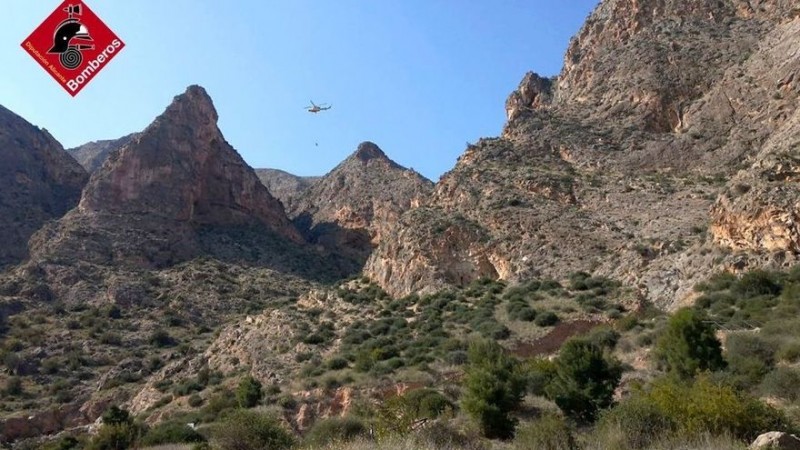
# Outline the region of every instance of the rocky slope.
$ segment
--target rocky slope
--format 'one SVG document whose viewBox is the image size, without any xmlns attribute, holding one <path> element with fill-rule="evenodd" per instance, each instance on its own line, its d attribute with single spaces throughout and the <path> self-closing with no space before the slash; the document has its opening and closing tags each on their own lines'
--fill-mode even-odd
<svg viewBox="0 0 800 450">
<path fill-rule="evenodd" d="M 86 172 L 67 154 L 59 143 L 45 130 L 39 129 L 6 109 L 0 106 L 0 192 L 0 268 L 21 262 L 28 254 L 26 244 L 31 235 L 49 220 L 58 218 L 77 205 L 81 190 L 87 179 Z"/>
<path fill-rule="evenodd" d="M 126 145 L 136 138 L 140 134 L 134 133 L 118 139 L 94 141 L 66 151 L 81 164 L 87 172 L 92 173 L 99 169 L 111 153 L 118 150 Z"/>
<path fill-rule="evenodd" d="M 367 264 L 366 273 L 393 295 L 436 289 L 446 285 L 463 284 L 482 276 L 518 280 L 541 274 L 558 277 L 577 270 L 594 271 L 639 286 L 642 295 L 666 307 L 680 303 L 697 277 L 722 268 L 752 264 L 787 263 L 793 259 L 790 240 L 791 193 L 785 193 L 781 204 L 765 174 L 762 152 L 772 154 L 772 173 L 786 173 L 789 159 L 769 150 L 778 139 L 786 152 L 791 153 L 791 128 L 796 109 L 797 88 L 792 76 L 798 69 L 799 9 L 788 1 L 738 2 L 700 1 L 696 2 L 608 0 L 601 3 L 569 46 L 562 73 L 555 80 L 528 73 L 506 104 L 509 120 L 500 138 L 483 140 L 468 148 L 453 170 L 445 175 L 423 207 L 405 214 L 389 239 L 384 239 Z M 712 217 L 708 214 L 718 195 L 743 184 L 728 178 L 754 163 L 762 186 L 737 203 L 723 195 Z M 778 259 L 753 254 L 743 260 L 728 253 L 733 240 L 737 248 L 789 252 Z M 752 207 L 776 202 L 782 206 L 760 210 Z M 708 235 L 709 226 L 717 244 Z"/>
<path fill-rule="evenodd" d="M 281 201 L 287 211 L 292 210 L 295 201 L 311 186 L 322 177 L 307 177 L 297 176 L 281 170 L 275 169 L 256 169 L 256 174 L 272 195 Z"/>
<path fill-rule="evenodd" d="M 385 235 L 387 228 L 397 221 L 402 213 L 419 205 L 421 199 L 430 193 L 433 183 L 414 171 L 405 168 L 392 161 L 375 143 L 365 142 L 359 145 L 356 151 L 330 172 L 312 185 L 286 208 L 290 216 L 311 242 L 319 244 L 325 248 L 354 260 L 357 267 L 361 267 L 373 248 Z"/>
</svg>

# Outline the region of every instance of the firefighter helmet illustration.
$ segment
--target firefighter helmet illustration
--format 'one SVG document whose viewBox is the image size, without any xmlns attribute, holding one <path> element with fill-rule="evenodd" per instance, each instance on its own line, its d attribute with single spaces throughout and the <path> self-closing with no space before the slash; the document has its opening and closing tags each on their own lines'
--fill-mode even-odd
<svg viewBox="0 0 800 450">
<path fill-rule="evenodd" d="M 53 46 L 47 53 L 56 53 L 60 54 L 59 60 L 62 66 L 67 69 L 73 70 L 80 66 L 83 59 L 81 51 L 94 49 L 94 45 L 90 44 L 93 40 L 89 34 L 88 30 L 75 16 L 81 16 L 81 5 L 69 5 L 63 9 L 68 14 L 68 18 L 59 24 L 54 34 Z"/>
</svg>

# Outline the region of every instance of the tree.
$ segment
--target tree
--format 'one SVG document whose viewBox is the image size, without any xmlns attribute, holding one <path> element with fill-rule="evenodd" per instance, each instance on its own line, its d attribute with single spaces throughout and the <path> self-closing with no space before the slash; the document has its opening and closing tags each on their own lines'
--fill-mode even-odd
<svg viewBox="0 0 800 450">
<path fill-rule="evenodd" d="M 618 361 L 608 358 L 598 344 L 582 339 L 572 339 L 565 343 L 556 361 L 555 375 L 545 389 L 547 396 L 555 402 L 565 415 L 579 422 L 590 423 L 595 420 L 599 411 L 608 407 L 612 404 L 614 391 L 619 383 L 622 371 Z"/>
<path fill-rule="evenodd" d="M 723 358 L 721 345 L 715 334 L 713 325 L 705 321 L 705 316 L 699 311 L 689 308 L 684 308 L 677 311 L 668 322 L 665 332 L 661 335 L 656 344 L 655 355 L 657 359 L 667 371 L 684 379 L 692 378 L 699 371 L 723 369 L 726 364 Z"/>
<path fill-rule="evenodd" d="M 251 408 L 257 405 L 263 395 L 262 388 L 262 384 L 251 376 L 246 376 L 239 384 L 236 392 L 236 396 L 239 406 L 243 408 Z"/>
<path fill-rule="evenodd" d="M 470 343 L 468 351 L 468 363 L 465 380 L 466 391 L 462 404 L 464 409 L 479 425 L 486 438 L 496 438 L 507 439 L 513 437 L 516 420 L 509 414 L 519 407 L 525 391 L 526 379 L 519 368 L 518 361 L 505 353 L 503 348 L 495 342 L 486 340 L 478 340 Z"/>
<path fill-rule="evenodd" d="M 112 405 L 102 416 L 103 424 L 112 425 L 119 425 L 132 423 L 132 419 L 128 411 L 120 408 L 116 405 Z"/>
</svg>

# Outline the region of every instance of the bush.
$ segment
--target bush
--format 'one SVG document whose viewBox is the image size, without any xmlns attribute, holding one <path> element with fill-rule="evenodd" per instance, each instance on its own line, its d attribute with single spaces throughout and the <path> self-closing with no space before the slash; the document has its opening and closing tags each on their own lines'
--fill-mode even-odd
<svg viewBox="0 0 800 450">
<path fill-rule="evenodd" d="M 556 313 L 549 311 L 547 311 L 542 313 L 537 316 L 534 322 L 537 326 L 544 327 L 552 326 L 558 323 L 560 320 Z"/>
<path fill-rule="evenodd" d="M 554 414 L 545 414 L 534 422 L 522 427 L 518 430 L 514 439 L 514 447 L 521 450 L 536 449 L 559 450 L 573 450 L 579 448 L 576 442 L 571 429 L 564 419 Z"/>
<path fill-rule="evenodd" d="M 772 273 L 760 270 L 755 270 L 744 274 L 731 288 L 731 292 L 745 298 L 751 298 L 764 295 L 774 296 L 780 294 L 782 287 L 776 275 Z"/>
<path fill-rule="evenodd" d="M 442 394 L 432 389 L 417 389 L 407 392 L 404 396 L 408 406 L 409 413 L 416 419 L 426 418 L 431 419 L 435 419 L 447 411 L 454 411 L 455 405 L 451 402 Z"/>
<path fill-rule="evenodd" d="M 683 378 L 691 378 L 699 371 L 720 369 L 725 367 L 725 362 L 722 356 L 721 344 L 715 335 L 714 327 L 705 321 L 705 316 L 698 311 L 688 308 L 684 308 L 677 311 L 669 320 L 665 331 L 659 338 L 656 344 L 655 353 L 656 358 L 666 370 Z"/>
<path fill-rule="evenodd" d="M 791 368 L 783 367 L 779 367 L 765 376 L 760 386 L 759 391 L 764 395 L 778 397 L 793 402 L 800 400 L 800 371 Z"/>
<path fill-rule="evenodd" d="M 510 414 L 520 406 L 525 388 L 525 378 L 519 369 L 519 364 L 514 358 L 506 355 L 502 347 L 494 341 L 479 340 L 471 343 L 468 350 L 469 363 L 466 369 L 465 383 L 466 392 L 462 401 L 463 408 L 479 425 L 484 436 L 491 438 L 499 438 L 506 439 L 512 437 L 516 421 Z"/>
<path fill-rule="evenodd" d="M 647 448 L 654 441 L 673 432 L 676 426 L 672 420 L 654 404 L 639 396 L 632 396 L 616 406 L 602 414 L 596 428 L 601 435 L 608 436 L 614 436 L 619 440 L 612 445 L 618 448 L 641 449 Z"/>
<path fill-rule="evenodd" d="M 345 359 L 340 357 L 336 357 L 327 361 L 326 365 L 328 369 L 333 370 L 340 370 L 346 368 L 348 365 L 348 361 Z"/>
<path fill-rule="evenodd" d="M 697 435 L 708 432 L 714 435 L 728 434 L 750 442 L 761 433 L 767 430 L 778 431 L 789 431 L 789 423 L 782 413 L 774 408 L 729 386 L 713 382 L 707 375 L 701 375 L 692 383 L 672 378 L 666 378 L 655 381 L 648 391 L 638 393 L 644 401 L 652 404 L 684 434 Z"/>
<path fill-rule="evenodd" d="M 749 388 L 759 383 L 762 379 L 774 366 L 775 351 L 772 345 L 758 335 L 750 333 L 732 333 L 726 341 L 726 357 L 730 372 L 738 376 L 739 380 L 743 383 L 742 387 Z"/>
<path fill-rule="evenodd" d="M 315 423 L 305 436 L 304 440 L 307 445 L 314 448 L 322 448 L 334 443 L 341 443 L 351 441 L 358 437 L 367 435 L 368 430 L 364 423 L 357 419 L 348 417 L 349 418 L 331 418 L 319 421 Z"/>
<path fill-rule="evenodd" d="M 556 368 L 554 377 L 545 390 L 548 397 L 553 400 L 566 416 L 580 422 L 589 423 L 594 421 L 599 410 L 606 408 L 612 404 L 614 391 L 619 383 L 622 372 L 620 363 L 605 356 L 601 347 L 591 342 L 581 339 L 571 339 L 564 344 L 555 363 Z"/>
<path fill-rule="evenodd" d="M 150 336 L 149 341 L 151 344 L 157 347 L 170 347 L 176 345 L 176 341 L 170 336 L 168 332 L 162 329 L 154 331 Z"/>
<path fill-rule="evenodd" d="M 132 423 L 125 423 L 123 424 L 113 424 L 115 425 L 104 424 L 86 447 L 86 450 L 122 450 L 135 447 L 136 442 L 143 433 L 142 427 L 137 426 Z"/>
<path fill-rule="evenodd" d="M 189 406 L 196 408 L 201 406 L 203 404 L 203 400 L 199 395 L 195 394 L 194 394 L 189 397 L 188 402 Z"/>
<path fill-rule="evenodd" d="M 236 410 L 229 415 L 220 423 L 213 428 L 212 435 L 212 441 L 219 450 L 259 450 L 266 449 L 275 450 L 290 449 L 294 444 L 294 439 L 291 433 L 284 429 L 277 418 L 252 411 L 244 410 Z"/>
<path fill-rule="evenodd" d="M 122 409 L 115 405 L 112 405 L 102 416 L 102 420 L 103 424 L 110 425 L 116 425 L 127 424 L 132 423 L 133 420 L 128 411 L 124 409 Z"/>
<path fill-rule="evenodd" d="M 251 408 L 257 405 L 263 395 L 261 383 L 251 376 L 247 376 L 238 385 L 236 393 L 236 398 L 240 407 L 245 408 Z"/>
<path fill-rule="evenodd" d="M 16 376 L 13 376 L 7 379 L 5 388 L 3 391 L 4 394 L 8 396 L 19 396 L 23 394 L 24 390 L 21 378 Z"/>
<path fill-rule="evenodd" d="M 153 428 L 146 432 L 140 442 L 141 446 L 154 446 L 166 444 L 195 443 L 205 441 L 204 437 L 186 424 L 174 422 L 165 422 L 157 425 Z"/>
</svg>

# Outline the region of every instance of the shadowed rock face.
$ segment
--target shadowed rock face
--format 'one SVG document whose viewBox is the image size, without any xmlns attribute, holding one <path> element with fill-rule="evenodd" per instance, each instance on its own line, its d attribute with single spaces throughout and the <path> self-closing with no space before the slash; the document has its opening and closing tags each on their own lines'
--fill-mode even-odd
<svg viewBox="0 0 800 450">
<path fill-rule="evenodd" d="M 105 264 L 121 263 L 148 267 L 169 265 L 210 251 L 228 253 L 221 233 L 267 235 L 276 243 L 299 246 L 305 242 L 285 215 L 282 204 L 270 194 L 253 171 L 225 140 L 217 126 L 217 113 L 210 98 L 202 88 L 193 86 L 180 96 L 145 130 L 116 152 L 93 174 L 84 191 L 78 207 L 57 224 L 43 230 L 32 242 L 33 253 L 42 258 L 68 259 L 74 258 Z"/>
<path fill-rule="evenodd" d="M 605 0 L 597 8 L 569 46 L 561 75 L 550 80 L 529 72 L 506 103 L 508 121 L 499 139 L 484 139 L 468 147 L 452 171 L 445 174 L 421 207 L 403 214 L 366 263 L 365 273 L 393 295 L 429 291 L 486 276 L 513 281 L 540 276 L 563 277 L 577 270 L 599 273 L 638 287 L 641 295 L 669 308 L 691 297 L 691 285 L 715 271 L 793 264 L 800 253 L 800 212 L 797 205 L 797 101 L 800 96 L 800 52 L 800 9 L 795 2 L 783 0 L 747 1 Z M 746 251 L 738 255 L 730 254 L 730 248 Z"/>
<path fill-rule="evenodd" d="M 319 179 L 291 204 L 289 214 L 308 240 L 354 261 L 355 266 L 360 268 L 373 249 L 381 240 L 389 228 L 395 224 L 402 213 L 419 205 L 422 198 L 430 193 L 433 183 L 412 170 L 407 169 L 392 161 L 375 143 L 365 142 L 359 145 L 357 150 L 329 173 Z"/>
<path fill-rule="evenodd" d="M 31 235 L 48 221 L 60 217 L 77 204 L 81 191 L 87 179 L 87 174 L 63 149 L 59 143 L 45 131 L 37 128 L 0 106 L 0 267 L 21 262 L 27 257 L 27 242 Z"/>
<path fill-rule="evenodd" d="M 321 178 L 316 176 L 303 177 L 294 175 L 284 171 L 276 169 L 256 169 L 256 174 L 272 195 L 281 201 L 287 211 L 291 211 L 295 201 L 305 193 L 305 191 Z"/>
</svg>

